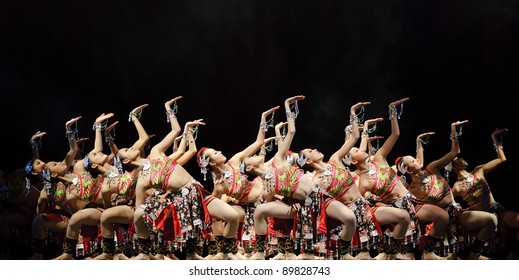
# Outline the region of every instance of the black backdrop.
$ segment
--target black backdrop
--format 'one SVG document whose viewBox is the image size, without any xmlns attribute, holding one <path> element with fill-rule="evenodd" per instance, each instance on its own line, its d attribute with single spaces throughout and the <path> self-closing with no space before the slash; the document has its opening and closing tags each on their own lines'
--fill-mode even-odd
<svg viewBox="0 0 519 280">
<path fill-rule="evenodd" d="M 289 96 L 303 94 L 306 98 L 300 105 L 296 138 L 291 148 L 316 147 L 328 156 L 342 145 L 350 106 L 359 101 L 371 101 L 365 117 L 384 117 L 386 121 L 379 124 L 377 134 L 387 136 L 390 128 L 387 118 L 387 105 L 394 100 L 409 96 L 400 123 L 402 134 L 389 159 L 414 152 L 414 141 L 417 134 L 427 131 L 437 132 L 426 148 L 426 162 L 442 157 L 450 148 L 450 123 L 466 119 L 471 123 L 463 127 L 461 149 L 471 168 L 495 158 L 490 135 L 495 128 L 507 127 L 510 131 L 504 142 L 508 162 L 488 176 L 497 200 L 519 211 L 513 199 L 519 192 L 513 180 L 517 140 L 514 135 L 512 97 L 519 87 L 516 77 L 518 73 L 519 3 L 513 0 L 493 1 L 470 0 L 460 1 L 382 1 L 378 0 L 332 1 L 176 1 L 53 1 L 5 0 L 0 3 L 0 86 L 2 110 L 0 110 L 3 152 L 0 158 L 0 168 L 6 171 L 22 167 L 30 158 L 29 138 L 38 130 L 47 131 L 40 153 L 43 160 L 62 160 L 68 149 L 64 126 L 66 121 L 77 116 L 83 117 L 78 126 L 81 137 L 93 138 L 92 123 L 100 113 L 114 112 L 119 124 L 116 129 L 116 142 L 122 147 L 131 145 L 137 136 L 133 126 L 126 122 L 129 110 L 148 102 L 141 121 L 150 134 L 157 134 L 152 143 L 168 132 L 163 102 L 182 94 L 178 116 L 182 126 L 185 121 L 202 118 L 208 123 L 199 130 L 197 146 L 210 146 L 221 150 L 229 157 L 255 140 L 261 112 L 282 103 Z M 194 159 L 185 166 L 197 179 L 201 178 Z M 282 108 L 275 116 L 276 123 L 285 119 Z M 93 147 L 91 140 L 84 149 Z"/>
</svg>

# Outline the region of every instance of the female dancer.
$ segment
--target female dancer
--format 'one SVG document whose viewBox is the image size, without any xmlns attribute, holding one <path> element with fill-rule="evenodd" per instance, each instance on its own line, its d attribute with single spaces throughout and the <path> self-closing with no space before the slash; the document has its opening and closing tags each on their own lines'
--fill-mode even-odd
<svg viewBox="0 0 519 280">
<path fill-rule="evenodd" d="M 470 246 L 470 250 L 469 259 L 477 259 L 484 258 L 481 254 L 484 244 L 493 236 L 497 223 L 497 218 L 490 213 L 472 210 L 468 211 L 463 211 L 460 206 L 455 200 L 450 186 L 447 180 L 442 175 L 443 170 L 460 152 L 458 139 L 461 134 L 457 132 L 457 128 L 469 122 L 465 120 L 455 122 L 451 124 L 451 150 L 441 158 L 428 164 L 424 171 L 422 168 L 424 167 L 423 160 L 423 141 L 421 137 L 432 133 L 421 134 L 417 139 L 417 157 L 416 159 L 409 155 L 399 157 L 395 162 L 399 172 L 407 174 L 411 177 L 411 182 L 408 187 L 410 192 L 413 193 L 416 198 L 415 202 L 421 204 L 422 208 L 431 205 L 435 205 L 445 210 L 449 215 L 449 222 L 446 232 L 448 240 L 454 242 L 450 251 L 453 253 L 446 258 L 456 258 L 459 248 L 457 245 L 462 245 L 463 237 L 463 231 L 471 232 L 477 237 Z M 441 236 L 435 234 L 436 239 Z M 430 230 L 429 236 L 433 235 Z"/>
<path fill-rule="evenodd" d="M 389 104 L 389 118 L 391 122 L 391 134 L 380 148 L 372 157 L 362 149 L 367 145 L 368 132 L 369 128 L 366 124 L 363 129 L 363 139 L 361 145 L 361 149 L 353 148 L 351 151 L 351 160 L 356 168 L 356 172 L 360 177 L 359 191 L 367 197 L 374 196 L 384 204 L 397 208 L 406 210 L 407 215 L 401 216 L 392 232 L 386 252 L 391 258 L 414 259 L 414 248 L 418 243 L 420 235 L 420 230 L 418 226 L 418 215 L 414 206 L 411 200 L 412 195 L 406 188 L 396 173 L 387 162 L 387 156 L 396 142 L 400 134 L 398 119 L 399 118 L 396 106 L 401 105 L 410 99 L 405 98 Z M 436 207 L 431 207 L 422 213 L 424 218 L 434 219 L 436 228 L 441 234 L 447 223 L 448 218 L 446 212 Z M 389 210 L 384 206 L 375 208 L 375 215 L 381 224 L 385 224 L 385 219 L 389 218 L 385 212 Z M 435 254 L 431 248 L 428 248 L 422 256 L 423 259 L 442 259 Z M 437 241 L 437 236 L 428 235 L 429 245 L 434 248 Z M 405 254 L 402 256 L 398 253 Z M 408 226 L 404 226 L 407 222 Z"/>
<path fill-rule="evenodd" d="M 166 238 L 170 240 L 174 238 L 185 238 L 186 242 L 186 253 L 198 259 L 202 257 L 195 256 L 197 234 L 199 230 L 205 233 L 210 225 L 210 216 L 216 216 L 225 220 L 235 212 L 225 203 L 213 197 L 179 164 L 164 153 L 173 143 L 180 131 L 180 127 L 176 118 L 176 101 L 183 97 L 179 96 L 170 100 L 165 103 L 168 121 L 172 123 L 172 129 L 161 142 L 152 147 L 149 157 L 143 158 L 139 151 L 130 151 L 123 159 L 139 166 L 141 170 L 136 188 L 136 209 L 134 215 L 134 221 L 138 244 L 138 254 L 136 259 L 149 259 L 151 242 L 150 237 L 150 230 L 156 229 L 164 232 Z M 176 201 L 175 197 L 181 197 L 181 201 Z M 174 102 L 174 109 L 170 108 Z M 146 192 L 152 192 L 149 196 Z"/>
<path fill-rule="evenodd" d="M 302 170 L 292 165 L 285 159 L 295 134 L 295 120 L 298 113 L 290 111 L 292 103 L 296 109 L 298 100 L 304 100 L 304 96 L 300 95 L 285 99 L 284 106 L 287 114 L 288 132 L 273 158 L 271 165 L 266 165 L 263 155 L 256 155 L 244 159 L 245 170 L 250 174 L 261 177 L 267 194 L 272 193 L 283 196 L 283 201 L 270 201 L 257 206 L 254 217 L 254 222 L 256 233 L 256 253 L 249 259 L 265 259 L 265 246 L 269 217 L 290 219 L 299 213 L 298 220 L 301 236 L 305 240 L 303 252 L 298 259 L 314 259 L 312 246 L 313 232 L 312 219 L 317 217 L 312 217 L 314 213 L 318 213 L 322 210 L 317 207 L 319 203 L 315 203 L 318 198 L 319 191 L 315 186 L 310 173 L 305 174 Z M 343 231 L 341 238 L 351 238 L 355 229 L 355 216 L 351 210 L 338 201 L 331 199 L 326 208 L 326 215 L 338 220 L 344 225 L 348 225 Z M 354 258 L 348 253 L 342 256 L 343 259 L 352 259 Z M 344 240 L 344 244 L 348 244 L 349 240 Z"/>
<path fill-rule="evenodd" d="M 305 149 L 299 152 L 299 157 L 305 159 L 305 161 L 297 161 L 303 163 L 302 169 L 312 172 L 314 172 L 313 179 L 316 184 L 325 189 L 328 194 L 333 198 L 347 206 L 349 210 L 355 214 L 356 220 L 356 231 L 355 224 L 350 225 L 346 224 L 337 245 L 340 257 L 345 259 L 350 252 L 350 242 L 354 246 L 353 251 L 357 253 L 355 259 L 370 259 L 369 250 L 374 244 L 380 236 L 381 232 L 372 210 L 365 198 L 360 193 L 358 187 L 358 182 L 359 176 L 347 168 L 344 164 L 343 160 L 350 150 L 353 147 L 360 137 L 356 111 L 371 103 L 369 102 L 359 102 L 351 107 L 350 112 L 350 125 L 345 129 L 346 135 L 345 142 L 339 150 L 333 154 L 327 162 L 323 162 L 323 154 L 314 149 Z M 395 208 L 388 207 L 383 211 L 392 212 L 404 211 Z M 352 240 L 354 232 L 356 238 Z"/>
<path fill-rule="evenodd" d="M 262 113 L 260 123 L 259 130 L 255 142 L 250 145 L 245 149 L 237 153 L 228 160 L 221 152 L 211 148 L 203 147 L 198 153 L 198 161 L 203 173 L 207 172 L 207 168 L 210 168 L 214 184 L 213 195 L 217 198 L 227 197 L 238 202 L 230 204 L 236 213 L 239 221 L 224 222 L 223 229 L 223 240 L 218 240 L 218 253 L 211 259 L 220 259 L 226 255 L 231 255 L 240 259 L 240 254 L 237 254 L 235 247 L 236 239 L 238 233 L 239 225 L 243 223 L 245 216 L 245 209 L 240 204 L 254 204 L 259 198 L 262 192 L 261 180 L 248 180 L 240 171 L 240 165 L 243 159 L 256 153 L 264 144 L 266 131 L 273 121 L 274 112 L 279 109 L 279 105 Z M 271 121 L 267 122 L 266 117 L 272 114 Z M 215 221 L 215 227 L 221 226 L 219 221 Z M 216 236 L 219 232 L 214 232 Z M 219 237 L 215 236 L 216 240 Z"/>
<path fill-rule="evenodd" d="M 54 259 L 59 260 L 69 260 L 73 258 L 80 233 L 85 237 L 88 226 L 93 230 L 92 234 L 93 238 L 97 238 L 99 223 L 102 211 L 111 204 L 109 195 L 101 195 L 109 193 L 101 191 L 107 187 L 118 172 L 117 168 L 109 163 L 113 158 L 103 153 L 102 131 L 106 128 L 105 125 L 106 121 L 113 116 L 113 112 L 108 114 L 103 113 L 96 120 L 93 126 L 95 132 L 94 149 L 89 152 L 85 158 L 76 162 L 73 167 L 73 173 L 72 178 L 66 198 L 69 206 L 74 213 L 71 217 L 67 226 L 65 240 L 62 254 Z"/>
<path fill-rule="evenodd" d="M 514 234 L 512 243 L 508 246 L 509 250 L 509 259 L 519 255 L 519 213 L 507 209 L 495 200 L 485 175 L 495 169 L 506 161 L 502 143 L 502 136 L 508 129 L 497 129 L 491 135 L 498 158 L 492 160 L 487 163 L 476 166 L 471 172 L 467 170 L 468 165 L 465 159 L 457 156 L 452 162 L 452 169 L 457 176 L 456 181 L 452 187 L 452 192 L 454 196 L 462 199 L 468 205 L 467 210 L 477 210 L 489 212 L 495 214 L 498 219 L 498 224 L 497 233 L 495 237 L 504 240 L 500 240 L 502 248 L 506 243 L 507 234 L 511 231 Z"/>
<path fill-rule="evenodd" d="M 120 169 L 115 180 L 111 180 L 109 188 L 105 189 L 105 195 L 111 197 L 111 204 L 103 211 L 100 217 L 100 226 L 102 238 L 102 243 L 103 253 L 94 258 L 97 260 L 128 259 L 120 250 L 129 241 L 132 234 L 126 231 L 127 234 L 122 234 L 118 236 L 116 245 L 115 235 L 118 228 L 114 225 L 130 225 L 133 219 L 135 200 L 135 188 L 138 177 L 139 170 L 128 165 L 128 161 L 120 162 L 118 152 L 123 153 L 128 149 L 123 148 L 119 150 L 114 141 L 114 135 L 113 131 L 118 122 L 116 122 L 105 129 L 105 137 L 110 147 L 112 152 L 115 156 L 114 161 L 114 165 Z M 138 133 L 139 138 L 129 149 L 133 149 L 141 151 L 149 141 L 149 137 L 139 121 L 141 115 L 144 108 L 148 107 L 148 103 L 137 107 L 130 112 L 129 120 L 133 122 Z M 116 247 L 119 244 L 124 245 Z"/>
<path fill-rule="evenodd" d="M 38 158 L 33 161 L 40 164 L 33 164 L 30 172 L 34 175 L 41 176 L 44 183 L 44 187 L 40 192 L 36 209 L 36 215 L 33 220 L 32 227 L 33 249 L 34 254 L 30 259 L 42 259 L 47 230 L 60 235 L 59 240 L 62 241 L 70 218 L 72 213 L 67 204 L 66 195 L 70 179 L 70 171 L 79 150 L 76 137 L 77 132 L 71 128 L 82 117 L 76 117 L 66 122 L 66 134 L 70 148 L 65 157 L 61 162 L 50 161 L 45 163 Z M 43 135 L 39 132 L 30 140 L 34 141 L 34 137 Z"/>
</svg>

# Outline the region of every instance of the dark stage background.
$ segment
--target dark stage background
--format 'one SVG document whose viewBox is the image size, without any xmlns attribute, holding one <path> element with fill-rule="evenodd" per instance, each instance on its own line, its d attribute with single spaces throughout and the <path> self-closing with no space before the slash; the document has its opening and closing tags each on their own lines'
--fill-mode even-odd
<svg viewBox="0 0 519 280">
<path fill-rule="evenodd" d="M 216 147 L 229 157 L 253 142 L 256 136 L 261 112 L 282 103 L 287 97 L 302 94 L 307 97 L 300 104 L 296 138 L 291 148 L 315 147 L 328 156 L 342 145 L 350 106 L 359 101 L 372 101 L 366 112 L 366 118 L 384 117 L 385 121 L 379 124 L 377 134 L 387 136 L 390 131 L 386 107 L 392 101 L 408 96 L 400 122 L 401 136 L 389 159 L 394 160 L 399 154 L 414 154 L 416 135 L 428 131 L 437 132 L 426 148 L 426 163 L 438 158 L 450 150 L 450 123 L 467 119 L 460 142 L 463 155 L 472 167 L 496 158 L 490 135 L 495 128 L 510 128 L 503 143 L 509 161 L 487 176 L 497 200 L 508 208 L 519 210 L 514 198 L 519 194 L 513 176 L 518 140 L 514 137 L 512 96 L 518 92 L 519 54 L 519 2 L 511 0 L 495 1 L 400 1 L 230 1 L 49 1 L 5 0 L 0 3 L 0 88 L 2 109 L 0 113 L 3 151 L 0 160 L 0 169 L 7 171 L 23 167 L 31 156 L 29 139 L 37 130 L 46 131 L 40 154 L 43 161 L 62 160 L 68 150 L 64 124 L 73 117 L 82 116 L 79 125 L 80 136 L 93 138 L 92 123 L 99 114 L 113 112 L 119 124 L 116 129 L 116 141 L 120 147 L 130 146 L 138 138 L 133 125 L 127 122 L 128 112 L 138 105 L 148 103 L 141 120 L 149 134 L 157 134 L 153 144 L 170 130 L 163 107 L 165 101 L 182 94 L 178 116 L 182 126 L 187 121 L 203 117 L 207 124 L 199 130 L 197 145 Z M 194 159 L 185 165 L 197 179 L 202 180 Z M 275 116 L 276 123 L 285 119 L 282 108 Z M 87 151 L 94 146 L 91 140 L 85 147 Z"/>
</svg>

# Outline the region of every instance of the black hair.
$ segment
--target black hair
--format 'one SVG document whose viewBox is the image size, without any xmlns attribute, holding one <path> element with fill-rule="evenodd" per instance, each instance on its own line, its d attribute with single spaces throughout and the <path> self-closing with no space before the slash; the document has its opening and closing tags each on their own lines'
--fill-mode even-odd
<svg viewBox="0 0 519 280">
<path fill-rule="evenodd" d="M 243 160 L 240 164 L 240 173 L 246 176 L 248 181 L 252 181 L 258 177 L 258 174 L 251 172 L 247 171 L 244 161 Z"/>
</svg>

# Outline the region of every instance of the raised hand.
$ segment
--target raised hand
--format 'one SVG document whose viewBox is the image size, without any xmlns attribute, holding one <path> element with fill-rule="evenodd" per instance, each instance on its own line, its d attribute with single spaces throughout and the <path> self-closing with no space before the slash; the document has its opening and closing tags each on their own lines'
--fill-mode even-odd
<svg viewBox="0 0 519 280">
<path fill-rule="evenodd" d="M 408 97 L 401 99 L 390 103 L 389 107 L 390 105 L 390 107 L 399 105 L 409 100 L 409 98 Z"/>
<path fill-rule="evenodd" d="M 435 134 L 435 132 L 426 132 L 421 134 L 420 133 L 417 137 L 417 140 L 423 140 L 421 139 L 426 138 Z"/>
<path fill-rule="evenodd" d="M 171 110 L 171 104 L 172 104 L 178 100 L 182 99 L 183 98 L 182 96 L 178 96 L 166 102 L 165 103 L 164 105 L 166 110 Z"/>
<path fill-rule="evenodd" d="M 69 129 L 71 125 L 75 123 L 80 119 L 83 117 L 80 116 L 78 117 L 72 118 L 72 119 L 66 122 L 66 127 L 68 131 L 68 127 Z"/>
<path fill-rule="evenodd" d="M 352 106 L 351 105 L 350 114 L 356 114 L 356 111 L 362 108 L 367 105 L 369 105 L 372 103 L 370 102 L 359 102 L 357 103 Z"/>
<path fill-rule="evenodd" d="M 301 100 L 305 99 L 305 96 L 303 95 L 296 95 L 298 96 L 294 96 L 286 99 L 285 102 L 285 103 L 290 105 L 291 104 L 299 100 Z"/>
<path fill-rule="evenodd" d="M 95 122 L 97 123 L 101 123 L 114 116 L 114 113 L 109 113 L 107 114 L 103 113 L 98 117 L 96 118 Z"/>
<path fill-rule="evenodd" d="M 115 122 L 106 128 L 105 133 L 107 134 L 111 132 L 115 127 L 118 123 L 118 121 L 115 121 Z"/>
<path fill-rule="evenodd" d="M 31 138 L 31 141 L 35 141 L 44 136 L 45 134 L 46 136 L 46 132 L 40 131 L 36 132 Z"/>
</svg>

